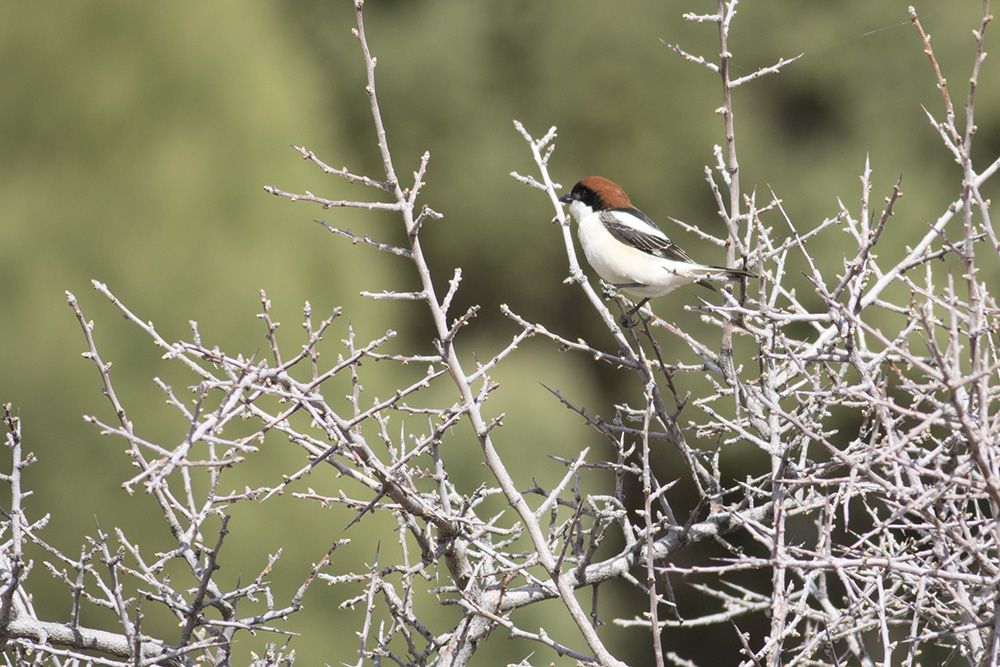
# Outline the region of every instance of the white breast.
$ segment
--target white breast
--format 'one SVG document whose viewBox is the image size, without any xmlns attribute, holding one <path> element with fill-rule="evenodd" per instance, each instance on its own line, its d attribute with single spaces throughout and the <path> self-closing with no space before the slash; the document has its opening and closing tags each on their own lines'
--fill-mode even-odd
<svg viewBox="0 0 1000 667">
<path fill-rule="evenodd" d="M 623 287 L 624 291 L 639 297 L 650 297 L 661 296 L 681 286 L 695 282 L 700 277 L 691 271 L 697 265 L 660 258 L 621 242 L 608 232 L 597 213 L 591 213 L 579 219 L 578 237 L 587 260 L 603 280 L 615 286 L 638 284 L 642 287 Z"/>
</svg>

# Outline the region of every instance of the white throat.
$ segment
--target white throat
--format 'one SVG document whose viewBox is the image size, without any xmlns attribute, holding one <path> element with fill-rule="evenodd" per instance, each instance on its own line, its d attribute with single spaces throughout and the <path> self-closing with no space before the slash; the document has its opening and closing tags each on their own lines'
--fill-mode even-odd
<svg viewBox="0 0 1000 667">
<path fill-rule="evenodd" d="M 574 200 L 569 205 L 569 212 L 578 223 L 586 217 L 590 215 L 595 211 L 588 205 L 579 200 Z"/>
</svg>

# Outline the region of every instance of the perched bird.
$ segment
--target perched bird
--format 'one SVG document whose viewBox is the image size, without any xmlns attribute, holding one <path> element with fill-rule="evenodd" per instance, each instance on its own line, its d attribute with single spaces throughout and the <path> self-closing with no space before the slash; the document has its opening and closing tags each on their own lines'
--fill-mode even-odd
<svg viewBox="0 0 1000 667">
<path fill-rule="evenodd" d="M 705 279 L 725 281 L 756 277 L 751 272 L 695 263 L 681 248 L 670 240 L 649 217 L 633 206 L 629 198 L 619 185 L 601 176 L 589 176 L 576 184 L 571 192 L 560 197 L 558 201 L 569 204 L 569 211 L 578 224 L 578 236 L 588 262 L 606 282 L 643 299 L 622 316 L 621 325 L 628 327 L 636 325 L 632 317 L 650 298 L 664 295 L 679 287 L 696 282 L 712 288 Z"/>
</svg>

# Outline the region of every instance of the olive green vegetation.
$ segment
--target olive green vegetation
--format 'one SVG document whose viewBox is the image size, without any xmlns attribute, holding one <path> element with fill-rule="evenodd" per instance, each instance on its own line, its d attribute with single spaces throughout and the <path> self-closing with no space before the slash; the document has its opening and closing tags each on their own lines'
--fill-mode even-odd
<svg viewBox="0 0 1000 667">
<path fill-rule="evenodd" d="M 374 193 L 321 173 L 287 146 L 306 145 L 330 164 L 380 176 L 350 2 L 212 2 L 7 4 L 0 27 L 0 65 L 5 74 L 0 101 L 0 397 L 22 416 L 26 443 L 41 461 L 29 469 L 29 517 L 53 514 L 44 538 L 72 555 L 87 536 L 119 525 L 138 542 L 162 549 L 171 543 L 151 500 L 119 489 L 131 473 L 123 442 L 102 437 L 80 415 L 114 419 L 63 292 L 77 293 L 139 433 L 176 443 L 184 428 L 151 380 L 157 375 L 181 389 L 195 381 L 164 362 L 145 337 L 89 286 L 97 278 L 169 340 L 190 337 L 189 320 L 197 320 L 204 341 L 247 355 L 266 350 L 257 290 L 266 288 L 288 350 L 300 344 L 301 304 L 310 300 L 317 318 L 341 305 L 346 313 L 329 334 L 326 355 L 335 355 L 349 319 L 362 343 L 397 328 L 396 351 L 427 352 L 430 329 L 418 305 L 364 301 L 359 290 L 413 289 L 417 282 L 408 262 L 330 235 L 311 220 L 319 218 L 390 242 L 402 242 L 398 221 L 392 215 L 320 208 L 268 196 L 263 184 L 335 198 L 372 198 Z M 714 25 L 684 22 L 681 13 L 712 11 L 705 1 L 411 2 L 369 0 L 366 16 L 388 135 L 401 176 L 411 173 L 425 149 L 432 153 L 424 202 L 446 216 L 424 228 L 424 244 L 442 287 L 457 265 L 465 270 L 455 313 L 476 302 L 484 308 L 460 339 L 464 355 L 490 358 L 516 330 L 499 313 L 500 303 L 563 334 L 606 346 L 610 340 L 577 288 L 565 285 L 565 256 L 548 200 L 511 179 L 508 172 L 534 173 L 528 149 L 511 125 L 518 118 L 537 136 L 556 124 L 560 133 L 550 170 L 565 188 L 592 172 L 611 177 L 698 260 L 722 262 L 721 251 L 668 224 L 668 215 L 723 233 L 703 171 L 722 139 L 718 77 L 668 51 L 660 38 L 711 58 L 718 51 Z M 802 60 L 735 93 L 736 122 L 744 188 L 765 202 L 772 187 L 800 230 L 838 213 L 838 197 L 856 214 L 866 151 L 875 171 L 873 201 L 879 202 L 902 173 L 904 194 L 882 253 L 901 247 L 957 195 L 958 171 L 923 115 L 921 104 L 941 117 L 941 99 L 904 2 L 774 0 L 740 4 L 730 47 L 737 76 L 805 52 Z M 613 404 L 637 398 L 631 378 L 533 339 L 499 368 L 492 410 L 508 415 L 496 437 L 525 487 L 563 472 L 545 453 L 570 457 L 587 445 L 593 460 L 609 454 L 607 446 L 541 386 L 551 385 L 593 412 L 612 415 Z M 396 538 L 389 521 L 367 518 L 361 530 L 342 531 L 352 516 L 286 498 L 235 509 L 222 577 L 253 577 L 280 544 L 286 548 L 273 576 L 280 594 L 289 595 L 307 568 L 340 536 L 355 540 L 335 558 L 339 569 L 373 562 L 377 539 L 389 551 Z M 305 665 L 354 661 L 360 614 L 336 609 L 345 592 L 317 585 L 287 627 L 304 635 L 292 641 Z M 958 104 L 964 101 L 979 5 L 930 3 L 922 15 Z M 977 153 L 983 165 L 1000 151 L 997 69 L 988 59 L 979 91 Z M 274 437 L 232 486 L 271 484 L 304 461 L 299 452 Z M 478 445 L 461 425 L 450 440 L 453 477 L 469 475 L 471 492 L 481 478 Z M 70 604 L 38 562 L 29 580 L 49 618 L 66 618 Z M 537 646 L 506 641 L 497 633 L 480 665 L 518 660 L 535 650 L 539 664 L 555 658 Z M 652 303 L 656 311 L 707 337 L 681 291 Z M 578 646 L 574 629 L 553 625 L 557 606 L 548 604 L 525 627 L 545 626 Z M 643 632 L 608 630 L 609 643 L 621 655 L 647 642 Z M 302 484 L 335 496 L 339 480 L 319 471 Z M 695 360 L 676 340 L 662 339 L 669 359 Z M 373 395 L 397 385 L 383 370 L 368 388 Z M 746 450 L 743 469 L 766 465 L 758 451 Z M 714 649 L 730 641 L 728 630 L 704 635 Z M 845 251 L 830 246 L 821 261 L 834 268 Z M 244 638 L 241 651 L 262 650 L 266 637 Z M 628 660 L 641 665 L 649 654 L 639 651 Z M 101 623 L 101 613 L 88 612 L 85 622 Z"/>
</svg>

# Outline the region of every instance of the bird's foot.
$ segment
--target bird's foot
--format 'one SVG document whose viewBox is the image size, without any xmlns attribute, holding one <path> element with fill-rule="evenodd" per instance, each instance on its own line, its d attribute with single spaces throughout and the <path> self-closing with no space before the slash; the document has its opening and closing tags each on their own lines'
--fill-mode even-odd
<svg viewBox="0 0 1000 667">
<path fill-rule="evenodd" d="M 649 298 L 645 298 L 636 304 L 622 315 L 619 321 L 620 325 L 625 328 L 632 328 L 641 322 L 649 321 L 644 319 L 643 319 L 639 311 L 643 305 L 644 305 L 648 302 Z M 638 314 L 638 319 L 634 319 L 633 316 Z"/>
<path fill-rule="evenodd" d="M 619 320 L 619 323 L 621 327 L 629 329 L 633 328 L 639 324 L 642 320 L 641 316 L 637 319 L 632 316 L 633 311 L 629 311 L 623 314 L 622 314 Z"/>
</svg>

